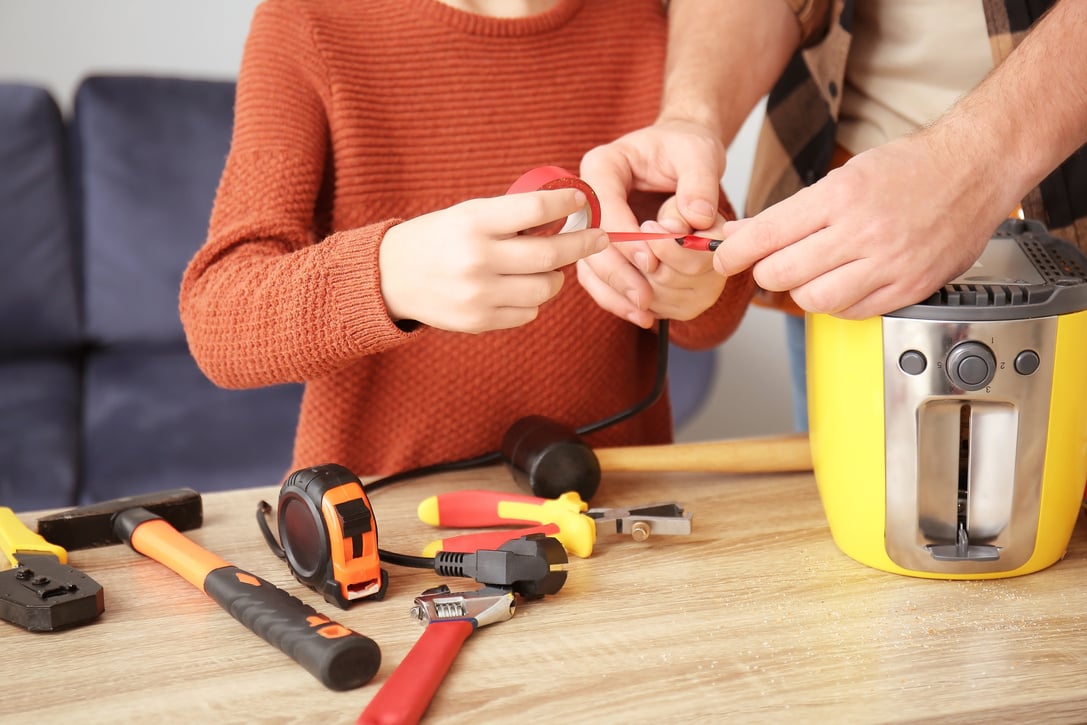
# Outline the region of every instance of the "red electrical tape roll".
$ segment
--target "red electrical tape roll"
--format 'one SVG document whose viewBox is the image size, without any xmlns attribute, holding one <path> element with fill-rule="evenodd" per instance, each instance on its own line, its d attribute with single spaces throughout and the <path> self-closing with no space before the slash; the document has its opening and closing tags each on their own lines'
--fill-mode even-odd
<svg viewBox="0 0 1087 725">
<path fill-rule="evenodd" d="M 526 172 L 511 185 L 506 193 L 520 193 L 532 191 L 568 188 L 580 189 L 588 199 L 586 207 L 563 220 L 557 220 L 531 229 L 523 230 L 521 234 L 548 236 L 563 232 L 598 227 L 601 215 L 599 199 L 591 187 L 584 181 L 561 167 L 553 166 L 541 166 Z"/>
</svg>

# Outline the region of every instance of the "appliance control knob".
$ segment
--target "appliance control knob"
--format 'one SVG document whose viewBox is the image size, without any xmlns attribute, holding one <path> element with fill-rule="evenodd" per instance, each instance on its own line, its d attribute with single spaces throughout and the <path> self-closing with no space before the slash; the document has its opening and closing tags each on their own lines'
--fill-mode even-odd
<svg viewBox="0 0 1087 725">
<path fill-rule="evenodd" d="M 990 383 L 995 373 L 996 367 L 995 356 L 990 348 L 980 342 L 969 341 L 958 344 L 948 353 L 946 361 L 946 370 L 949 378 L 954 385 L 964 390 L 975 391 L 983 388 Z"/>
</svg>

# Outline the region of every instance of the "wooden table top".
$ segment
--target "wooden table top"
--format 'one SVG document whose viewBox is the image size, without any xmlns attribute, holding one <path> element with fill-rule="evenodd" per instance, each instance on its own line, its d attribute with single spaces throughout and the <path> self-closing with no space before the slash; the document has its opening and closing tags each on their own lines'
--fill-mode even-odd
<svg viewBox="0 0 1087 725">
<path fill-rule="evenodd" d="M 682 722 L 1070 722 L 1087 720 L 1087 542 L 1080 524 L 1064 560 L 1046 570 L 1018 578 L 977 581 L 928 580 L 880 572 L 848 559 L 833 545 L 811 474 L 747 475 L 607 473 L 593 506 L 631 506 L 673 499 L 693 514 L 693 533 L 685 536 L 655 536 L 639 544 L 628 537 L 602 536 L 588 559 L 571 558 L 567 585 L 553 597 L 519 604 L 514 618 L 476 631 L 465 644 L 425 715 L 426 723 L 531 721 L 655 723 Z M 294 580 L 285 564 L 270 553 L 255 523 L 258 500 L 276 501 L 277 488 L 204 495 L 204 524 L 188 536 L 227 561 L 271 581 L 331 618 L 376 640 L 382 651 L 382 668 L 369 684 L 344 692 L 332 692 L 285 655 L 244 628 L 203 593 L 163 566 L 122 545 L 72 552 L 69 561 L 104 585 L 106 611 L 94 624 L 52 633 L 32 633 L 8 624 L 0 625 L 0 672 L 7 689 L 0 701 L 2 722 L 353 722 L 419 637 L 423 627 L 407 614 L 416 595 L 439 584 L 474 589 L 474 582 L 390 565 L 386 599 L 340 610 Z M 415 554 L 438 534 L 415 516 L 417 502 L 436 492 L 484 487 L 520 493 L 503 468 L 495 467 L 405 482 L 372 494 L 383 549 Z M 19 518 L 35 529 L 36 513 L 23 513 Z"/>
</svg>

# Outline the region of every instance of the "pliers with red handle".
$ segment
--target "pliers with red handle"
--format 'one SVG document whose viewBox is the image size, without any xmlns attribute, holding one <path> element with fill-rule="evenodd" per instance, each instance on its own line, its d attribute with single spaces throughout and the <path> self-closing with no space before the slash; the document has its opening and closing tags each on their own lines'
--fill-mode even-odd
<svg viewBox="0 0 1087 725">
<path fill-rule="evenodd" d="M 433 526 L 464 528 L 522 525 L 531 527 L 460 535 L 432 542 L 424 549 L 423 556 L 432 556 L 439 551 L 472 552 L 481 549 L 496 548 L 504 542 L 527 534 L 539 532 L 558 539 L 570 554 L 583 558 L 590 556 L 599 533 L 630 534 L 635 540 L 643 541 L 652 534 L 673 535 L 690 534 L 692 515 L 673 502 L 626 508 L 589 508 L 576 492 L 566 492 L 556 499 L 550 499 L 485 490 L 463 490 L 431 496 L 418 506 L 419 519 Z"/>
</svg>

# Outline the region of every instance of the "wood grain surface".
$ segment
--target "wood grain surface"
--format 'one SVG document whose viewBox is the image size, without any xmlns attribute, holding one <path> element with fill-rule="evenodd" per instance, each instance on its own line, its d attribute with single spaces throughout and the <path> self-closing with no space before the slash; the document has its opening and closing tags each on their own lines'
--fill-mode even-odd
<svg viewBox="0 0 1087 725">
<path fill-rule="evenodd" d="M 601 536 L 590 558 L 570 560 L 568 584 L 555 596 L 520 604 L 513 619 L 478 630 L 468 639 L 423 719 L 428 723 L 563 722 L 668 723 L 690 722 L 877 723 L 1081 722 L 1087 720 L 1087 548 L 1081 524 L 1063 561 L 1046 570 L 1019 578 L 984 581 L 934 581 L 878 572 L 846 558 L 832 543 L 811 474 L 607 473 L 593 506 L 628 506 L 674 500 L 693 513 L 692 535 L 655 536 L 641 543 L 620 536 Z M 190 537 L 230 562 L 278 584 L 324 614 L 378 641 L 384 663 L 372 682 L 351 692 L 331 692 L 286 656 L 257 637 L 175 573 L 121 545 L 71 553 L 70 561 L 105 587 L 106 613 L 94 624 L 56 633 L 31 633 L 6 624 L 0 625 L 1 722 L 67 722 L 352 723 L 421 634 L 421 626 L 407 615 L 415 595 L 438 584 L 474 589 L 471 580 L 444 579 L 429 571 L 389 566 L 390 584 L 386 599 L 339 610 L 293 580 L 285 564 L 269 552 L 256 526 L 257 503 L 263 498 L 274 504 L 277 487 L 205 495 L 205 522 Z M 416 504 L 428 495 L 463 488 L 491 488 L 520 493 L 504 469 L 497 467 L 408 481 L 373 494 L 382 548 L 414 554 L 438 534 L 415 517 Z M 37 514 L 20 513 L 33 529 Z"/>
</svg>

